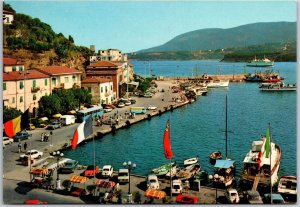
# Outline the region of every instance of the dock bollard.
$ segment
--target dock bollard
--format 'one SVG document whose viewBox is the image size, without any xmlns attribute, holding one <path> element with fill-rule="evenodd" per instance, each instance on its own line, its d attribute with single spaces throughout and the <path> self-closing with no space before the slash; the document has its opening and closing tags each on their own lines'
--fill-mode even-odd
<svg viewBox="0 0 300 207">
<path fill-rule="evenodd" d="M 147 114 L 147 119 L 150 120 L 151 120 L 151 114 Z"/>
<path fill-rule="evenodd" d="M 160 109 L 158 112 L 159 116 L 161 116 L 162 112 Z"/>
<path fill-rule="evenodd" d="M 131 124 L 129 120 L 125 120 L 127 121 L 124 123 L 126 123 L 126 127 L 130 127 Z"/>
<path fill-rule="evenodd" d="M 116 131 L 116 126 L 114 125 L 111 126 L 112 133 L 115 133 Z"/>
<path fill-rule="evenodd" d="M 173 111 L 173 105 L 170 105 L 170 111 Z"/>
</svg>

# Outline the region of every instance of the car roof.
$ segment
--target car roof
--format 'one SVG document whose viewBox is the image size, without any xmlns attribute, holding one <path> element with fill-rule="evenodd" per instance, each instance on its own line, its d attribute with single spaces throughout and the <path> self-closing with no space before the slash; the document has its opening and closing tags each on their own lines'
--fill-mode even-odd
<svg viewBox="0 0 300 207">
<path fill-rule="evenodd" d="M 104 164 L 103 169 L 106 168 L 111 168 L 113 166 L 109 165 L 105 165 Z"/>
<path fill-rule="evenodd" d="M 119 169 L 119 172 L 129 172 L 129 170 L 127 169 Z"/>
<path fill-rule="evenodd" d="M 151 174 L 147 176 L 149 177 L 147 178 L 157 178 L 157 176 L 153 174 Z"/>
</svg>

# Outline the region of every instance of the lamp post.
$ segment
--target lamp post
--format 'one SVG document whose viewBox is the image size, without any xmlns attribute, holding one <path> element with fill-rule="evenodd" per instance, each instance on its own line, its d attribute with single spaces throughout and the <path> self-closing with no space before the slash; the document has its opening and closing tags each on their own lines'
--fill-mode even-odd
<svg viewBox="0 0 300 207">
<path fill-rule="evenodd" d="M 128 196 L 128 203 L 132 203 L 132 195 L 130 189 L 130 183 L 131 169 L 132 171 L 135 167 L 136 169 L 136 164 L 131 162 L 132 161 L 127 161 L 129 162 L 125 162 L 124 161 L 123 166 L 128 169 L 129 173 L 129 184 L 127 198 Z"/>
<path fill-rule="evenodd" d="M 215 196 L 216 194 L 215 199 L 216 205 L 217 203 L 217 196 L 218 198 L 217 194 L 217 190 L 218 190 L 217 186 L 217 182 L 219 179 L 219 175 L 217 174 L 213 174 L 215 175 L 209 175 L 209 179 L 213 181 L 214 183 L 215 181 L 215 187 L 216 191 Z"/>
<path fill-rule="evenodd" d="M 52 154 L 53 156 L 57 158 L 57 173 L 56 188 L 57 190 L 61 189 L 61 187 L 59 177 L 59 173 L 58 169 L 59 165 L 59 159 L 63 157 L 65 155 L 59 151 L 54 151 Z"/>
</svg>

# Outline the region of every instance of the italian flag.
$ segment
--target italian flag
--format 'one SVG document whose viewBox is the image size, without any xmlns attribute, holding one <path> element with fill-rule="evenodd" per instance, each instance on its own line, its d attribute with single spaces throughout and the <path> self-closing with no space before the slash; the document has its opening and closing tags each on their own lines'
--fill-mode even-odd
<svg viewBox="0 0 300 207">
<path fill-rule="evenodd" d="M 11 138 L 17 134 L 19 132 L 29 127 L 29 109 L 27 109 L 23 114 L 11 120 L 7 121 L 4 125 L 4 130 L 6 135 L 10 138 Z"/>
<path fill-rule="evenodd" d="M 74 133 L 72 141 L 72 148 L 73 150 L 76 149 L 77 145 L 80 143 L 87 137 L 93 133 L 92 122 L 92 116 L 90 115 L 87 119 L 87 120 L 81 123 L 77 128 Z"/>
</svg>

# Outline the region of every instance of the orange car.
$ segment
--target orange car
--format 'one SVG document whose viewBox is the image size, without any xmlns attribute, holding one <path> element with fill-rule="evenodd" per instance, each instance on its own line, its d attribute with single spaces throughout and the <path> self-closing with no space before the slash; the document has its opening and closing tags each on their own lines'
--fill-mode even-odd
<svg viewBox="0 0 300 207">
<path fill-rule="evenodd" d="M 97 174 L 98 174 L 100 169 L 99 168 L 98 166 L 94 167 L 94 165 L 89 165 L 85 171 L 84 174 L 84 176 L 88 177 L 92 177 Z"/>
</svg>

